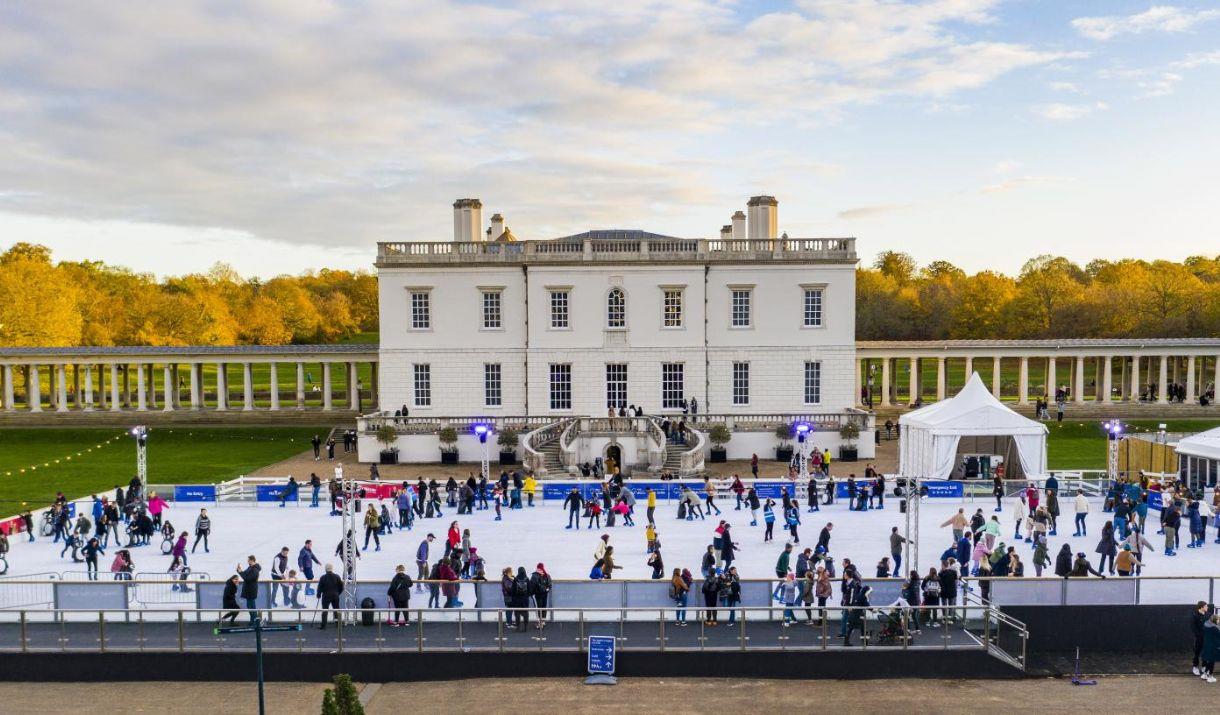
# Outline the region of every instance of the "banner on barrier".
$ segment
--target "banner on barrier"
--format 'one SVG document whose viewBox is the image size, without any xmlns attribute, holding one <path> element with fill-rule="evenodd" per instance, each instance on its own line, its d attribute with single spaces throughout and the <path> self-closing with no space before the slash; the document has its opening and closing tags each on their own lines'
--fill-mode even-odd
<svg viewBox="0 0 1220 715">
<path fill-rule="evenodd" d="M 173 498 L 175 502 L 217 502 L 217 493 L 215 485 L 193 485 L 191 486 L 175 486 Z"/>
<path fill-rule="evenodd" d="M 256 485 L 256 500 L 259 502 L 276 502 L 281 501 L 288 490 L 287 485 Z M 299 498 L 299 489 L 288 495 L 288 501 L 297 501 Z"/>
<path fill-rule="evenodd" d="M 1147 502 L 1150 509 L 1158 510 L 1163 510 L 1164 505 L 1161 492 L 1156 490 L 1150 490 L 1148 493 L 1148 498 Z"/>
<path fill-rule="evenodd" d="M 927 490 L 927 497 L 932 498 L 964 498 L 964 483 L 959 481 L 922 481 L 921 486 Z"/>
</svg>

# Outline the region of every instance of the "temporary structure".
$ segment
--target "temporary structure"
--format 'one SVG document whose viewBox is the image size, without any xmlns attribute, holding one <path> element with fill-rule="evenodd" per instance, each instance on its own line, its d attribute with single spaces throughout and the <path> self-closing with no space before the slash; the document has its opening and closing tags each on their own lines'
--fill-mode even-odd
<svg viewBox="0 0 1220 715">
<path fill-rule="evenodd" d="M 1203 458 L 1213 460 L 1220 460 L 1220 427 L 1218 427 L 1183 438 L 1178 441 L 1176 449 L 1177 454 Z"/>
<path fill-rule="evenodd" d="M 974 373 L 960 392 L 954 397 L 911 412 L 900 417 L 899 472 L 901 476 L 923 480 L 951 478 L 959 461 L 958 454 L 995 454 L 1005 456 L 1006 476 L 1010 478 L 1042 476 L 1047 472 L 1046 438 L 1048 430 L 1044 424 L 1021 415 L 1001 403 L 986 387 L 978 374 Z"/>
<path fill-rule="evenodd" d="M 1178 471 L 1192 489 L 1200 489 L 1205 486 L 1214 486 L 1220 476 L 1220 427 L 1182 438 L 1176 445 L 1176 452 L 1178 459 Z"/>
</svg>

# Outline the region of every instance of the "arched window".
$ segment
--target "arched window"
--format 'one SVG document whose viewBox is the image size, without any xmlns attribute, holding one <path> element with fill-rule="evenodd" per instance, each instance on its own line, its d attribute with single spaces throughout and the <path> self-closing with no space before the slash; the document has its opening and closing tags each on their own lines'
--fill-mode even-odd
<svg viewBox="0 0 1220 715">
<path fill-rule="evenodd" d="M 626 327 L 625 320 L 625 293 L 619 288 L 614 288 L 609 291 L 607 298 L 606 311 L 607 328 L 614 329 L 621 329 Z"/>
</svg>

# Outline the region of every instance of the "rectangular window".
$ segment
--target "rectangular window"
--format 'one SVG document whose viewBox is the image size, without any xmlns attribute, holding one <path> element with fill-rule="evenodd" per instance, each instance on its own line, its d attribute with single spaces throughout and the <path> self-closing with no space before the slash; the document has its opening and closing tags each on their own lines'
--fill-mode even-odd
<svg viewBox="0 0 1220 715">
<path fill-rule="evenodd" d="M 606 364 L 606 406 L 616 408 L 626 405 L 627 397 L 627 364 L 619 363 Z"/>
<path fill-rule="evenodd" d="M 822 314 L 823 290 L 819 288 L 807 288 L 804 292 L 803 323 L 804 327 L 820 327 L 823 325 Z"/>
<path fill-rule="evenodd" d="M 552 329 L 565 329 L 569 328 L 569 291 L 565 290 L 552 290 L 550 293 L 550 303 L 551 317 L 550 324 Z"/>
<path fill-rule="evenodd" d="M 501 364 L 497 363 L 488 363 L 484 365 L 484 380 L 485 406 L 490 407 L 498 407 L 502 406 L 502 381 Z"/>
<path fill-rule="evenodd" d="M 567 410 L 572 408 L 571 364 L 550 364 L 549 386 L 550 410 Z"/>
<path fill-rule="evenodd" d="M 430 329 L 430 293 L 426 291 L 410 291 L 410 297 L 411 319 L 411 328 L 414 330 L 425 330 Z"/>
<path fill-rule="evenodd" d="M 678 328 L 683 326 L 683 291 L 680 289 L 664 289 L 663 296 L 663 326 L 667 328 Z"/>
<path fill-rule="evenodd" d="M 681 409 L 684 396 L 684 363 L 662 363 L 662 409 Z"/>
<path fill-rule="evenodd" d="M 733 289 L 731 295 L 731 327 L 749 327 L 751 324 L 751 291 L 747 289 Z"/>
<path fill-rule="evenodd" d="M 734 405 L 749 405 L 750 378 L 750 362 L 734 362 L 732 365 L 732 401 Z"/>
<path fill-rule="evenodd" d="M 414 364 L 413 368 L 414 374 L 414 405 L 417 407 L 427 407 L 431 406 L 431 391 L 430 368 L 430 364 Z"/>
<path fill-rule="evenodd" d="M 816 361 L 806 361 L 804 364 L 804 400 L 805 404 L 819 404 L 821 400 L 820 386 L 821 370 L 821 363 Z"/>
<path fill-rule="evenodd" d="M 482 295 L 483 309 L 483 329 L 498 329 L 502 328 L 501 291 L 483 291 Z"/>
</svg>

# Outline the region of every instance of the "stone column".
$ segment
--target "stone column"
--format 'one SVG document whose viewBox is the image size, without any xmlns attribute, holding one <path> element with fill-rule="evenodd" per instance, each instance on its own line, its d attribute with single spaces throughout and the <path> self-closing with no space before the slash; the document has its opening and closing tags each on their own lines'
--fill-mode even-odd
<svg viewBox="0 0 1220 715">
<path fill-rule="evenodd" d="M 1112 402 L 1112 356 L 1106 355 L 1103 360 L 1103 365 L 1102 380 L 1099 384 L 1100 393 L 1097 401 L 1108 404 Z"/>
<path fill-rule="evenodd" d="M 226 363 L 217 363 L 217 390 L 216 411 L 224 411 L 228 409 L 228 388 L 226 370 Z"/>
<path fill-rule="evenodd" d="M 136 364 L 137 380 L 137 411 L 147 411 L 147 400 L 146 381 L 144 365 Z"/>
<path fill-rule="evenodd" d="M 855 393 L 855 404 L 860 406 L 864 405 L 862 376 L 865 371 L 863 366 L 865 361 L 858 358 L 855 362 L 855 385 L 854 389 Z"/>
<path fill-rule="evenodd" d="M 1193 402 L 1196 398 L 1196 377 L 1195 379 L 1196 365 L 1195 356 L 1192 354 L 1187 357 L 1186 397 L 1185 402 Z"/>
<path fill-rule="evenodd" d="M 163 394 L 164 400 L 163 411 L 174 411 L 174 394 L 176 391 L 172 373 L 172 366 L 166 363 L 163 367 Z"/>
<path fill-rule="evenodd" d="M 297 362 L 296 365 L 296 405 L 298 410 L 303 410 L 305 407 L 305 390 L 304 367 L 303 363 Z"/>
<path fill-rule="evenodd" d="M 973 359 L 971 355 L 964 358 L 964 378 L 963 385 L 970 380 L 974 369 L 973 366 Z"/>
<path fill-rule="evenodd" d="M 1026 356 L 1019 357 L 1018 404 L 1025 405 L 1029 404 L 1028 398 L 1029 364 L 1029 358 Z"/>
<path fill-rule="evenodd" d="M 242 364 L 243 378 L 243 411 L 250 411 L 254 409 L 254 402 L 252 378 L 252 363 L 246 362 Z"/>
<path fill-rule="evenodd" d="M 1141 379 L 1140 359 L 1139 355 L 1133 355 L 1131 359 L 1130 388 L 1131 393 L 1130 398 L 1133 401 L 1138 401 L 1141 391 L 1140 385 Z"/>
<path fill-rule="evenodd" d="M 74 403 L 78 410 L 83 408 L 83 392 L 81 382 L 81 374 L 80 365 L 72 365 L 73 389 L 73 397 Z"/>
<path fill-rule="evenodd" d="M 946 359 L 943 357 L 937 357 L 937 374 L 936 397 L 938 401 L 944 400 L 946 396 Z"/>
<path fill-rule="evenodd" d="M 14 397 L 15 393 L 14 388 L 12 366 L 4 363 L 2 376 L 4 393 L 4 411 L 12 411 L 15 409 L 14 402 Z"/>
<path fill-rule="evenodd" d="M 56 412 L 64 412 L 68 411 L 68 405 L 66 379 L 66 366 L 62 364 L 54 366 L 56 383 Z"/>
<path fill-rule="evenodd" d="M 349 409 L 359 411 L 359 376 L 357 363 L 352 362 L 347 364 L 348 370 L 348 397 Z"/>
<path fill-rule="evenodd" d="M 912 405 L 916 403 L 919 397 L 918 390 L 918 386 L 919 382 L 918 378 L 919 362 L 917 357 L 911 357 L 909 360 L 909 401 Z"/>
<path fill-rule="evenodd" d="M 269 362 L 270 372 L 270 404 L 269 409 L 277 412 L 280 408 L 280 401 L 278 379 L 278 362 Z"/>
<path fill-rule="evenodd" d="M 84 400 L 83 409 L 86 411 L 94 411 L 94 397 L 93 374 L 92 365 L 86 364 L 84 367 Z"/>
<path fill-rule="evenodd" d="M 1212 384 L 1216 392 L 1216 396 L 1220 398 L 1220 354 L 1216 354 L 1214 362 L 1214 375 Z"/>
<path fill-rule="evenodd" d="M 1082 356 L 1075 356 L 1075 385 L 1073 389 L 1073 398 L 1075 403 L 1080 404 L 1085 403 L 1084 372 L 1084 364 L 1085 358 Z"/>
<path fill-rule="evenodd" d="M 191 363 L 188 365 L 189 371 L 190 410 L 200 410 L 202 405 L 201 382 L 201 364 L 197 363 Z"/>
<path fill-rule="evenodd" d="M 28 374 L 26 390 L 26 399 L 28 408 L 32 412 L 42 412 L 41 397 L 40 372 L 40 365 L 33 364 L 28 367 Z"/>
<path fill-rule="evenodd" d="M 329 362 L 322 362 L 322 390 L 323 410 L 330 410 L 334 407 L 332 403 L 331 366 Z"/>
<path fill-rule="evenodd" d="M 882 359 L 881 382 L 881 399 L 880 403 L 883 407 L 891 405 L 890 392 L 891 374 L 890 376 L 891 360 L 888 356 Z M 377 368 L 373 367 L 372 374 L 375 374 Z"/>
<path fill-rule="evenodd" d="M 380 410 L 379 387 L 379 361 L 370 362 L 371 388 L 372 395 L 371 400 L 375 408 Z M 894 366 L 896 369 L 896 362 Z"/>
<path fill-rule="evenodd" d="M 109 409 L 114 412 L 121 411 L 122 405 L 120 394 L 119 367 L 117 363 L 113 363 L 109 366 L 110 370 L 110 404 Z"/>
<path fill-rule="evenodd" d="M 1045 397 L 1049 400 L 1053 400 L 1057 387 L 1057 377 L 1056 358 L 1052 356 L 1047 358 L 1047 366 L 1045 380 Z"/>
<path fill-rule="evenodd" d="M 130 365 L 126 364 L 122 364 L 122 371 L 123 403 L 125 407 L 130 408 L 132 404 L 131 401 L 130 378 Z"/>
<path fill-rule="evenodd" d="M 1167 389 L 1168 385 L 1168 356 L 1162 355 L 1160 358 L 1157 391 L 1157 402 L 1163 404 L 1168 402 L 1168 393 Z"/>
<path fill-rule="evenodd" d="M 1001 378 L 1002 368 L 1002 359 L 998 356 L 993 357 L 992 374 L 992 394 L 996 399 L 1000 399 L 1002 395 L 1002 382 Z"/>
</svg>

